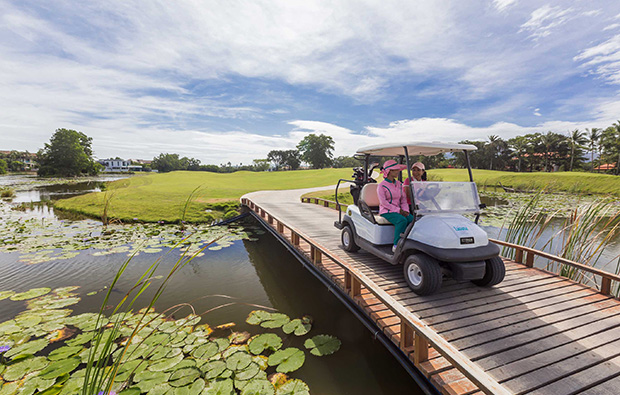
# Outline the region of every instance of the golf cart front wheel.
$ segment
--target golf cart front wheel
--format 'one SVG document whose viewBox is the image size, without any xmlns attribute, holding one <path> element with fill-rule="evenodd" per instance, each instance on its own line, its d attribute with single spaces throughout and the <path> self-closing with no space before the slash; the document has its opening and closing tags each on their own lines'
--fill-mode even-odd
<svg viewBox="0 0 620 395">
<path fill-rule="evenodd" d="M 411 289 L 418 295 L 429 295 L 435 292 L 441 287 L 442 279 L 442 272 L 438 261 L 430 256 L 423 254 L 413 254 L 408 257 L 404 264 L 404 274 L 406 281 Z"/>
<path fill-rule="evenodd" d="M 472 280 L 473 283 L 479 286 L 488 286 L 488 287 L 499 284 L 503 281 L 505 274 L 505 266 L 503 260 L 499 256 L 491 258 L 485 261 L 485 274 L 483 278 L 479 280 Z"/>
<path fill-rule="evenodd" d="M 341 237 L 341 241 L 345 251 L 350 252 L 357 252 L 360 248 L 355 242 L 354 236 L 350 226 L 344 226 L 342 230 Z"/>
</svg>

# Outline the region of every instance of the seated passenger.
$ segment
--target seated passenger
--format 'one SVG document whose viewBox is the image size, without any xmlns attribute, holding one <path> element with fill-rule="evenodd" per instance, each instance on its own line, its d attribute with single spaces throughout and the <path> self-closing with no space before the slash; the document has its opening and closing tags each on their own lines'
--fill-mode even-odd
<svg viewBox="0 0 620 395">
<path fill-rule="evenodd" d="M 380 204 L 379 210 L 379 214 L 395 226 L 395 232 L 392 250 L 394 252 L 397 244 L 400 238 L 400 234 L 405 231 L 407 227 L 413 220 L 413 215 L 410 214 L 402 184 L 401 182 L 397 180 L 398 174 L 407 166 L 398 164 L 393 160 L 386 161 L 381 169 L 384 179 L 378 186 L 377 191 Z"/>
<path fill-rule="evenodd" d="M 411 170 L 412 178 L 411 182 L 422 181 L 427 181 L 427 176 L 424 164 L 420 162 L 417 162 L 412 165 Z M 409 189 L 409 178 L 407 178 L 404 183 L 404 186 L 406 193 L 407 204 L 411 204 L 410 194 Z"/>
</svg>

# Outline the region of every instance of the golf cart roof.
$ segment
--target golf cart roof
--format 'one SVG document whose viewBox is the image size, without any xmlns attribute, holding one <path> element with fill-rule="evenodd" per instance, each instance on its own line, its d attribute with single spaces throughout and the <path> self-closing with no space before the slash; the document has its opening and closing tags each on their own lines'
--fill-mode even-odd
<svg viewBox="0 0 620 395">
<path fill-rule="evenodd" d="M 447 152 L 464 151 L 472 151 L 477 150 L 476 146 L 468 144 L 445 143 L 437 142 L 417 142 L 388 143 L 363 147 L 357 150 L 356 154 L 369 154 L 375 156 L 393 156 L 404 155 L 404 147 L 407 147 L 408 153 L 410 155 L 420 155 L 431 156 Z"/>
</svg>

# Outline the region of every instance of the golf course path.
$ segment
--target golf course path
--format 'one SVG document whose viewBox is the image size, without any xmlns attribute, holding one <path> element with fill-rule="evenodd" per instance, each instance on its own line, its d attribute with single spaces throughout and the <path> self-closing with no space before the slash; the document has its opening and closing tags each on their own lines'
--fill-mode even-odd
<svg viewBox="0 0 620 395">
<path fill-rule="evenodd" d="M 306 193 L 330 187 L 297 190 L 253 192 L 242 197 L 242 201 L 264 225 L 273 228 L 283 241 L 297 248 L 339 288 L 346 293 L 411 360 L 441 393 L 472 394 L 480 390 L 494 394 L 616 394 L 620 384 L 620 300 L 554 274 L 505 259 L 506 276 L 503 282 L 492 288 L 478 287 L 470 282 L 459 283 L 447 278 L 438 292 L 428 296 L 418 296 L 409 289 L 404 279 L 401 265 L 393 266 L 363 251 L 348 253 L 341 248 L 340 231 L 333 225 L 338 216 L 337 210 L 314 204 L 301 203 L 300 197 Z M 295 244 L 293 232 L 301 237 L 302 241 Z"/>
</svg>

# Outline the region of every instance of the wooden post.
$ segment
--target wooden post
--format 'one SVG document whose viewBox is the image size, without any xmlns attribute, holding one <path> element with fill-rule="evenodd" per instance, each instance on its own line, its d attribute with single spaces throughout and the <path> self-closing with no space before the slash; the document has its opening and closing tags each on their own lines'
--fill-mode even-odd
<svg viewBox="0 0 620 395">
<path fill-rule="evenodd" d="M 529 251 L 526 254 L 526 266 L 530 268 L 532 268 L 534 265 L 534 258 L 535 256 L 533 252 Z"/>
<path fill-rule="evenodd" d="M 607 277 L 602 277 L 601 280 L 601 288 L 600 292 L 605 295 L 610 295 L 611 293 L 611 279 Z"/>
<path fill-rule="evenodd" d="M 281 234 L 285 233 L 284 232 L 284 228 L 283 224 L 279 221 L 276 220 L 276 225 L 277 231 Z"/>
<path fill-rule="evenodd" d="M 422 337 L 416 332 L 414 336 L 414 364 L 417 368 L 423 362 L 428 361 L 428 343 L 426 339 Z"/>
<path fill-rule="evenodd" d="M 400 333 L 400 346 L 401 350 L 405 350 L 405 349 L 414 345 L 414 333 L 413 329 L 406 321 L 401 318 Z"/>
<path fill-rule="evenodd" d="M 261 207 L 260 209 L 260 214 L 262 218 L 265 218 L 266 213 Z"/>
<path fill-rule="evenodd" d="M 321 264 L 322 260 L 322 252 L 317 248 L 313 245 L 311 245 L 311 259 L 312 263 L 319 265 Z"/>
<path fill-rule="evenodd" d="M 274 221 L 274 219 L 269 213 L 267 216 L 268 223 L 272 225 L 273 225 Z"/>
<path fill-rule="evenodd" d="M 344 289 L 346 293 L 350 295 L 351 294 L 352 284 L 352 278 L 351 273 L 347 270 L 345 268 L 345 274 Z"/>
<path fill-rule="evenodd" d="M 523 250 L 519 249 L 516 249 L 515 257 L 515 261 L 518 263 L 523 263 Z"/>
<path fill-rule="evenodd" d="M 353 277 L 351 279 L 351 283 L 350 296 L 353 298 L 357 296 L 361 295 L 361 284 L 357 278 Z"/>
<path fill-rule="evenodd" d="M 326 200 L 322 203 L 324 203 L 324 207 L 329 207 L 329 201 Z"/>
<path fill-rule="evenodd" d="M 300 240 L 299 233 L 298 235 L 295 231 L 291 230 L 291 241 L 293 245 L 293 246 L 298 247 L 300 244 Z"/>
<path fill-rule="evenodd" d="M 319 203 L 318 198 L 314 198 L 314 203 L 317 204 Z"/>
</svg>

